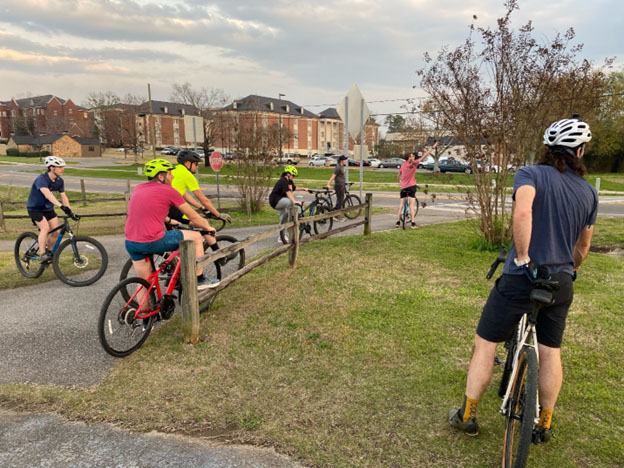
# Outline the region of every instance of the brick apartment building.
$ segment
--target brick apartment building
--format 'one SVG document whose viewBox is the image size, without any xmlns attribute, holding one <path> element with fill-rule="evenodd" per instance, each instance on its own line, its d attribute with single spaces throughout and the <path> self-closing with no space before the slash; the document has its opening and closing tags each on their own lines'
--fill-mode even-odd
<svg viewBox="0 0 624 468">
<path fill-rule="evenodd" d="M 27 133 L 34 135 L 57 134 L 66 134 L 81 137 L 93 137 L 94 121 L 92 112 L 76 104 L 70 99 L 66 100 L 52 95 L 45 95 L 18 99 L 12 99 L 8 101 L 0 101 L 0 138 L 8 139 L 12 135 L 18 132 Z"/>
<path fill-rule="evenodd" d="M 213 130 L 212 139 L 213 145 L 217 150 L 225 152 L 236 150 L 234 142 L 236 139 L 234 134 L 243 116 L 253 114 L 264 127 L 281 124 L 288 136 L 282 141 L 282 153 L 296 153 L 309 156 L 316 153 L 328 151 L 339 152 L 344 152 L 344 125 L 335 109 L 329 108 L 317 115 L 290 101 L 286 100 L 254 95 L 250 95 L 242 99 L 236 100 L 231 104 L 216 112 L 213 118 Z M 370 153 L 379 142 L 379 125 L 372 120 L 365 125 L 366 142 Z M 350 150 L 354 149 L 354 142 L 350 137 Z"/>
<path fill-rule="evenodd" d="M 344 139 L 345 131 L 343 122 L 335 108 L 329 108 L 319 113 L 319 151 L 344 152 Z M 364 142 L 369 154 L 373 154 L 375 146 L 379 143 L 379 125 L 371 117 L 364 127 L 364 133 L 365 135 Z M 355 141 L 349 135 L 349 150 L 353 152 L 356 144 L 359 145 L 359 141 Z M 358 158 L 360 154 L 356 151 L 354 156 Z"/>
<path fill-rule="evenodd" d="M 142 103 L 136 110 L 136 120 L 139 139 L 144 147 L 151 147 L 152 141 L 152 128 L 150 119 L 154 120 L 155 146 L 160 147 L 168 146 L 185 147 L 193 146 L 196 140 L 198 146 L 204 142 L 204 124 L 199 112 L 194 106 L 162 101 L 152 101 L 152 113 L 150 114 L 149 102 Z M 195 130 L 193 130 L 193 120 L 195 124 Z"/>
</svg>

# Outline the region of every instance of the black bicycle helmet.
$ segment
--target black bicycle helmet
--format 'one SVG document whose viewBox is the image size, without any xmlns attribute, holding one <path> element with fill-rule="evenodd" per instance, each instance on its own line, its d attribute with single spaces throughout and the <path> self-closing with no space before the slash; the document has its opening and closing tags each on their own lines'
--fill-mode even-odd
<svg viewBox="0 0 624 468">
<path fill-rule="evenodd" d="M 178 152 L 177 157 L 177 163 L 182 164 L 187 161 L 198 163 L 202 161 L 201 157 L 195 152 L 190 150 L 182 150 Z"/>
</svg>

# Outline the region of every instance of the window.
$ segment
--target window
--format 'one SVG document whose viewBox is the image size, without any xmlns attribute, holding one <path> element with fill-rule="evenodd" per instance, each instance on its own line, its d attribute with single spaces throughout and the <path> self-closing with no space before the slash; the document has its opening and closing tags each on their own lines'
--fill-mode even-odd
<svg viewBox="0 0 624 468">
<path fill-rule="evenodd" d="M 58 111 L 56 110 L 53 111 L 53 116 L 56 116 L 54 117 L 58 116 Z"/>
<path fill-rule="evenodd" d="M 95 151 L 95 147 L 93 146 L 89 146 L 88 150 L 89 152 L 93 152 Z"/>
<path fill-rule="evenodd" d="M 72 115 L 73 111 L 74 110 L 70 108 L 69 110 L 68 108 L 68 114 L 71 115 Z"/>
<path fill-rule="evenodd" d="M 87 119 L 88 117 L 88 116 L 87 112 L 84 112 L 84 118 Z"/>
</svg>

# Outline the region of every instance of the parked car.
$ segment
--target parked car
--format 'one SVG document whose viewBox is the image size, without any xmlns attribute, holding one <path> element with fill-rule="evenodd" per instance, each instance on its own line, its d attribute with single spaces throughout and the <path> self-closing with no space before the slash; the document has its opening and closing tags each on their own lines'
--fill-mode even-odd
<svg viewBox="0 0 624 468">
<path fill-rule="evenodd" d="M 161 150 L 161 154 L 164 155 L 178 155 L 176 154 L 180 151 L 178 148 L 174 147 L 166 147 Z"/>
<path fill-rule="evenodd" d="M 459 161 L 455 159 L 450 159 L 449 159 L 439 162 L 439 168 L 441 173 L 450 172 L 459 172 L 469 174 L 473 172 L 472 168 L 469 164 Z"/>
<path fill-rule="evenodd" d="M 327 158 L 323 156 L 317 155 L 311 158 L 308 165 L 311 166 L 317 166 L 322 167 L 326 165 Z"/>
<path fill-rule="evenodd" d="M 337 165 L 338 157 L 341 155 L 327 155 L 325 156 L 326 160 L 325 165 L 327 167 L 332 167 Z"/>
<path fill-rule="evenodd" d="M 400 168 L 401 166 L 405 161 L 404 159 L 400 158 L 388 158 L 390 159 L 381 160 L 381 161 L 378 167 L 381 168 Z"/>
<path fill-rule="evenodd" d="M 422 160 L 418 165 L 418 168 L 423 169 L 421 168 L 425 168 L 425 166 L 429 164 L 433 165 L 434 161 L 434 159 L 432 156 L 428 156 Z"/>
<path fill-rule="evenodd" d="M 373 158 L 371 158 L 368 160 L 371 167 L 373 168 L 377 168 L 381 162 L 379 159 Z"/>
<path fill-rule="evenodd" d="M 279 155 L 277 159 L 277 164 L 289 164 L 296 165 L 298 164 L 300 160 L 300 156 L 299 154 L 291 153 L 283 153 L 280 158 Z"/>
<path fill-rule="evenodd" d="M 355 166 L 359 167 L 360 163 L 360 161 L 352 158 L 348 158 L 348 166 Z"/>
</svg>

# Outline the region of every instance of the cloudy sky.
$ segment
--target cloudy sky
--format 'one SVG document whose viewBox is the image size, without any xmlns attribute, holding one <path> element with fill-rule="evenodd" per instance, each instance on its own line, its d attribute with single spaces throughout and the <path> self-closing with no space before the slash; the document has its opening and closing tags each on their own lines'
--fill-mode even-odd
<svg viewBox="0 0 624 468">
<path fill-rule="evenodd" d="M 434 55 L 443 45 L 458 46 L 465 40 L 474 14 L 478 17 L 475 25 L 495 27 L 496 19 L 504 14 L 503 0 L 195 0 L 0 0 L 0 100 L 52 93 L 82 103 L 89 92 L 102 91 L 147 96 L 147 83 L 151 83 L 153 99 L 168 100 L 172 83 L 187 81 L 197 87 L 222 88 L 231 99 L 253 94 L 277 97 L 278 93 L 314 112 L 338 103 L 353 83 L 357 83 L 373 114 L 401 112 L 402 99 L 419 96 L 416 70 L 421 67 L 424 52 Z M 576 42 L 585 44 L 581 57 L 600 63 L 607 57 L 616 57 L 616 70 L 624 67 L 624 0 L 519 0 L 520 10 L 513 15 L 515 27 L 533 19 L 536 38 L 546 41 L 573 26 L 577 32 Z"/>
</svg>

